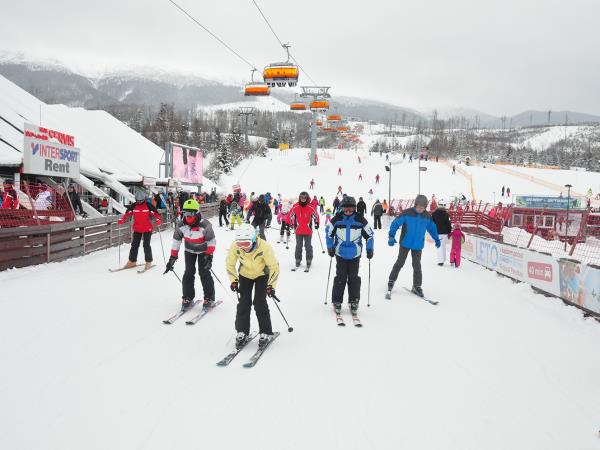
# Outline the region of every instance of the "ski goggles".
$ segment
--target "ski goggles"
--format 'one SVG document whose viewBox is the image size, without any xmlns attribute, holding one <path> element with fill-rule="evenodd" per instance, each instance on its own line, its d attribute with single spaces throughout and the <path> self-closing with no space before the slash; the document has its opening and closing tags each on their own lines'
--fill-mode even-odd
<svg viewBox="0 0 600 450">
<path fill-rule="evenodd" d="M 196 213 L 195 211 L 183 211 L 182 213 L 183 217 L 191 217 L 197 214 Z"/>
<path fill-rule="evenodd" d="M 253 242 L 251 241 L 236 241 L 236 243 L 237 247 L 246 251 L 251 249 L 253 245 Z"/>
</svg>

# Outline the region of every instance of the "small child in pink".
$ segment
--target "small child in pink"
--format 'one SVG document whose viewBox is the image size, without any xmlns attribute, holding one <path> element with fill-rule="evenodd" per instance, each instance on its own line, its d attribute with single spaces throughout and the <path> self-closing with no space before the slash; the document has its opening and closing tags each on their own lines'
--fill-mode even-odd
<svg viewBox="0 0 600 450">
<path fill-rule="evenodd" d="M 450 254 L 450 265 L 454 264 L 457 269 L 460 265 L 461 259 L 461 251 L 462 243 L 464 243 L 465 237 L 464 233 L 462 232 L 459 224 L 456 224 L 452 232 L 450 233 L 449 238 L 452 242 Z"/>
<path fill-rule="evenodd" d="M 281 204 L 281 207 L 277 216 L 277 222 L 281 225 L 280 230 L 280 240 L 276 243 L 284 242 L 284 234 L 286 234 L 286 243 L 289 242 L 291 232 L 290 225 L 290 219 L 289 217 L 291 208 L 290 204 L 287 202 Z"/>
<path fill-rule="evenodd" d="M 333 207 L 329 206 L 325 209 L 325 224 L 326 226 L 329 222 L 330 223 L 332 215 L 333 215 L 332 208 Z"/>
</svg>

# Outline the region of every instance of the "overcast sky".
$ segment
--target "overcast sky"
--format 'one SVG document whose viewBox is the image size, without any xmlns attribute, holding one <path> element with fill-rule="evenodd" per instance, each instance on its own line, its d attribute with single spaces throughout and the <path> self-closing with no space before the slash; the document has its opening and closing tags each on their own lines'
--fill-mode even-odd
<svg viewBox="0 0 600 450">
<path fill-rule="evenodd" d="M 332 86 L 332 94 L 372 98 L 422 110 L 433 108 L 470 107 L 495 115 L 514 114 L 526 109 L 555 110 L 568 109 L 600 115 L 600 0 L 417 0 L 405 1 L 383 0 L 257 0 L 282 40 L 292 44 L 292 52 L 316 82 Z M 91 68 L 141 64 L 180 69 L 229 80 L 243 80 L 249 77 L 249 68 L 193 23 L 166 0 L 52 0 L 1 0 L 0 49 L 56 58 L 78 67 Z M 250 0 L 175 0 L 259 69 L 271 62 L 284 60 L 284 53 Z M 301 76 L 301 84 L 309 82 L 306 76 Z"/>
</svg>

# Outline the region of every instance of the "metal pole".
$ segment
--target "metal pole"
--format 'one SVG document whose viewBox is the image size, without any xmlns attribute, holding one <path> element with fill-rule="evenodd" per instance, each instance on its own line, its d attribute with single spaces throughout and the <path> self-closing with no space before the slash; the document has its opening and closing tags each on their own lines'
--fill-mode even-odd
<svg viewBox="0 0 600 450">
<path fill-rule="evenodd" d="M 421 168 L 421 159 L 419 154 L 418 171 L 418 194 L 420 194 L 420 186 Z"/>
<path fill-rule="evenodd" d="M 566 253 L 568 238 L 569 219 L 570 201 L 570 190 L 572 186 L 568 184 L 564 186 L 568 188 L 568 197 L 567 212 L 565 228 L 565 239 L 564 250 Z"/>
<path fill-rule="evenodd" d="M 311 132 L 311 142 L 310 165 L 315 167 L 316 163 L 317 140 L 316 113 L 316 111 L 312 111 Z"/>
<path fill-rule="evenodd" d="M 391 185 L 392 169 L 392 165 L 390 160 L 389 163 L 389 173 L 388 192 L 388 202 L 391 202 Z"/>
</svg>

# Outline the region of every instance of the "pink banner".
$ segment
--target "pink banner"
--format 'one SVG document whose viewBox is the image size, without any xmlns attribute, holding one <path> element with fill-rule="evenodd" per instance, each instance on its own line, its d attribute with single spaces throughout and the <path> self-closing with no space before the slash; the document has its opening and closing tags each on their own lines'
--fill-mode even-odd
<svg viewBox="0 0 600 450">
<path fill-rule="evenodd" d="M 173 146 L 172 149 L 173 150 L 172 155 L 173 178 L 178 179 L 182 182 L 187 183 L 202 184 L 203 180 L 203 156 L 201 151 L 185 148 L 178 146 Z"/>
</svg>

